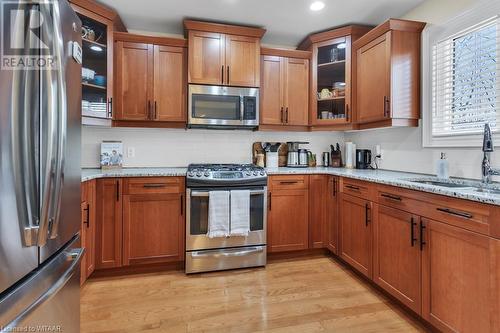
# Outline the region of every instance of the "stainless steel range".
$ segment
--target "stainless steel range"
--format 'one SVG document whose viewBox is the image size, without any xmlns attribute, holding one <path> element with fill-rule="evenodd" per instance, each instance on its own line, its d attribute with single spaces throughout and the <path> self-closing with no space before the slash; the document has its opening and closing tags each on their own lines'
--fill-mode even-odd
<svg viewBox="0 0 500 333">
<path fill-rule="evenodd" d="M 265 169 L 254 165 L 222 164 L 193 164 L 188 167 L 186 182 L 187 191 L 186 196 L 187 213 L 186 220 L 186 273 L 191 273 L 249 267 L 266 265 L 267 190 L 267 175 Z M 209 237 L 208 233 L 209 223 L 209 209 L 211 192 L 224 191 L 231 193 L 237 190 L 248 190 L 250 196 L 249 231 L 247 236 L 241 236 Z"/>
</svg>

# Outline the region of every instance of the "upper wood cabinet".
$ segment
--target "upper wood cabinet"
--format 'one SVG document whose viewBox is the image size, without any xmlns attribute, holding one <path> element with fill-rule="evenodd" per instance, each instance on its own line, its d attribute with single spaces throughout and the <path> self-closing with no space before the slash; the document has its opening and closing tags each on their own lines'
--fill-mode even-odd
<svg viewBox="0 0 500 333">
<path fill-rule="evenodd" d="M 188 33 L 189 46 L 188 51 L 188 83 L 200 84 L 223 85 L 247 87 L 260 87 L 260 39 L 265 32 L 265 29 L 220 24 L 188 20 L 184 20 L 184 26 Z"/>
<path fill-rule="evenodd" d="M 411 21 L 391 19 L 378 26 L 353 43 L 353 61 L 354 65 L 353 76 L 353 100 L 355 119 L 358 129 L 394 126 L 418 126 L 418 120 L 420 116 L 420 34 L 426 23 Z"/>
<path fill-rule="evenodd" d="M 309 121 L 312 130 L 339 129 L 353 129 L 352 123 L 351 80 L 352 63 L 351 58 L 351 43 L 373 27 L 352 25 L 336 29 L 310 35 L 300 43 L 299 49 L 312 51 L 310 83 L 310 92 Z"/>
<path fill-rule="evenodd" d="M 88 34 L 82 37 L 82 67 L 95 72 L 95 75 L 91 76 L 82 77 L 82 99 L 83 103 L 81 112 L 83 125 L 105 126 L 110 126 L 113 113 L 113 36 L 115 32 L 120 31 L 125 32 L 127 31 L 116 11 L 94 0 L 70 0 L 71 6 L 77 14 L 82 22 L 82 25 L 94 31 L 94 34 Z"/>
<path fill-rule="evenodd" d="M 125 126 L 178 127 L 185 126 L 186 115 L 186 41 L 181 39 L 158 38 L 136 35 L 117 33 L 115 37 L 115 88 L 116 96 L 114 122 L 114 126 Z"/>
<path fill-rule="evenodd" d="M 260 94 L 260 129 L 281 129 L 275 125 L 283 126 L 282 129 L 303 129 L 308 126 L 309 90 L 309 64 L 310 52 L 303 51 L 261 48 L 261 76 L 262 80 Z"/>
<path fill-rule="evenodd" d="M 270 177 L 270 188 L 268 196 L 268 221 L 267 248 L 268 252 L 282 252 L 298 250 L 304 250 L 309 248 L 309 199 L 308 176 L 304 175 L 295 175 L 293 176 L 274 176 Z"/>
</svg>

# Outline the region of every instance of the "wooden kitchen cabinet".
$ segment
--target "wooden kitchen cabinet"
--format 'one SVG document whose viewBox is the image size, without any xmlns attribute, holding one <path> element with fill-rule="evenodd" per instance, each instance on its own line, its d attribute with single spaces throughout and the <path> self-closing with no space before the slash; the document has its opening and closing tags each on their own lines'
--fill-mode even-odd
<svg viewBox="0 0 500 333">
<path fill-rule="evenodd" d="M 418 226 L 420 219 L 419 217 L 404 211 L 382 205 L 374 205 L 373 254 L 373 280 L 376 283 L 404 304 L 417 313 L 421 313 L 421 252 L 419 242 L 419 230 Z"/>
<path fill-rule="evenodd" d="M 145 43 L 140 43 L 117 41 L 115 44 L 115 53 L 116 69 L 115 80 L 116 86 L 115 109 L 115 120 L 132 120 L 139 121 L 150 120 L 151 116 L 151 107 L 152 93 L 151 89 L 153 85 L 153 45 Z"/>
<path fill-rule="evenodd" d="M 499 324 L 500 302 L 500 240 L 483 235 L 444 223 L 428 219 L 422 218 L 423 233 L 422 272 L 422 317 L 444 332 L 498 332 L 500 328 Z"/>
<path fill-rule="evenodd" d="M 123 265 L 131 265 L 148 263 L 175 262 L 184 260 L 184 238 L 185 220 L 184 197 L 184 180 L 179 177 L 150 177 L 146 178 L 125 178 L 124 183 L 123 208 Z"/>
<path fill-rule="evenodd" d="M 181 39 L 159 38 L 122 33 L 116 33 L 115 38 L 115 87 L 116 94 L 115 111 L 113 126 L 120 126 L 173 127 L 184 126 L 187 118 L 186 105 L 186 41 Z"/>
<path fill-rule="evenodd" d="M 81 245 L 85 250 L 81 262 L 81 284 L 83 284 L 86 280 L 95 270 L 95 249 L 96 209 L 95 210 L 96 197 L 95 186 L 96 184 L 95 179 L 81 183 L 81 228 L 80 232 L 81 238 Z"/>
<path fill-rule="evenodd" d="M 266 29 L 221 24 L 189 20 L 184 20 L 184 26 L 188 33 L 189 46 L 188 57 L 188 82 L 195 84 L 223 85 L 247 87 L 260 87 L 260 40 Z"/>
<path fill-rule="evenodd" d="M 418 126 L 418 120 L 420 116 L 420 34 L 426 23 L 411 21 L 391 19 L 378 26 L 353 43 L 353 60 L 354 64 L 353 77 L 354 86 L 353 93 L 353 103 L 356 123 L 359 129 L 394 126 Z"/>
<path fill-rule="evenodd" d="M 309 248 L 322 248 L 327 247 L 328 241 L 328 227 L 330 196 L 329 186 L 331 185 L 329 181 L 329 176 L 325 175 L 309 175 L 309 233 Z"/>
<path fill-rule="evenodd" d="M 309 97 L 309 123 L 312 130 L 344 130 L 353 128 L 352 118 L 352 66 L 351 43 L 370 30 L 370 26 L 351 25 L 343 27 L 309 35 L 299 45 L 298 49 L 312 51 Z"/>
<path fill-rule="evenodd" d="M 303 175 L 295 176 L 276 176 L 270 177 L 270 190 L 268 196 L 268 233 L 267 246 L 268 252 L 282 252 L 298 250 L 304 250 L 309 248 L 309 199 L 308 176 Z"/>
<path fill-rule="evenodd" d="M 122 220 L 122 194 L 123 182 L 121 178 L 104 178 L 97 180 L 96 189 L 97 196 L 96 205 L 96 269 L 114 268 L 122 266 L 122 239 L 123 235 Z"/>
<path fill-rule="evenodd" d="M 356 197 L 343 193 L 341 197 L 340 240 L 340 257 L 364 275 L 371 278 L 372 274 L 372 202 L 361 198 Z"/>
<path fill-rule="evenodd" d="M 328 235 L 327 238 L 327 248 L 333 253 L 337 254 L 339 246 L 338 247 L 339 221 L 339 181 L 338 177 L 334 176 L 328 176 L 328 185 L 327 212 L 327 216 L 328 220 L 327 225 L 327 231 Z"/>
<path fill-rule="evenodd" d="M 261 72 L 262 81 L 260 95 L 260 129 L 277 129 L 275 125 L 287 126 L 282 129 L 302 129 L 308 127 L 309 89 L 309 64 L 310 52 L 304 51 L 287 50 L 263 48 L 261 50 L 261 61 L 262 65 Z"/>
</svg>

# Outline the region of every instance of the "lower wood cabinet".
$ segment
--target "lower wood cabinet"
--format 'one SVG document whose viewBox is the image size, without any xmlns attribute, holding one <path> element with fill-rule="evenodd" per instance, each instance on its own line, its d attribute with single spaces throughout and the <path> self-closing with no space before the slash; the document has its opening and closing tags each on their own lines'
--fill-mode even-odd
<svg viewBox="0 0 500 333">
<path fill-rule="evenodd" d="M 123 265 L 129 265 L 143 263 L 151 263 L 177 261 L 183 260 L 184 256 L 184 231 L 185 225 L 184 221 L 183 194 L 179 193 L 177 194 L 146 194 L 124 195 L 123 204 Z"/>
<path fill-rule="evenodd" d="M 423 236 L 422 267 L 422 317 L 441 330 L 453 332 L 500 332 L 500 240 L 436 221 L 422 218 L 424 230 Z"/>
<path fill-rule="evenodd" d="M 97 184 L 97 197 L 96 269 L 116 268 L 131 265 L 151 263 L 178 262 L 184 259 L 184 232 L 185 226 L 184 177 L 150 177 L 138 178 L 120 178 L 98 179 Z"/>
<path fill-rule="evenodd" d="M 381 205 L 374 205 L 373 254 L 374 263 L 373 268 L 373 280 L 397 299 L 417 313 L 421 313 L 421 252 L 419 240 L 419 228 L 418 223 L 420 218 L 409 213 L 401 210 Z"/>
<path fill-rule="evenodd" d="M 339 245 L 338 247 L 339 221 L 339 184 L 338 177 L 334 176 L 328 176 L 328 190 L 326 202 L 327 202 L 327 247 L 332 253 L 338 254 Z"/>
<path fill-rule="evenodd" d="M 309 248 L 323 248 L 327 246 L 328 240 L 328 224 L 330 199 L 329 192 L 329 175 L 310 175 L 309 178 Z"/>
<path fill-rule="evenodd" d="M 95 270 L 95 243 L 96 215 L 95 202 L 96 204 L 95 180 L 91 180 L 81 184 L 81 228 L 80 232 L 81 238 L 81 245 L 85 250 L 84 254 L 81 260 L 81 284 L 83 284 L 86 280 Z"/>
<path fill-rule="evenodd" d="M 96 269 L 101 269 L 121 267 L 122 263 L 122 198 L 123 180 L 120 178 L 106 178 L 97 180 L 97 197 L 96 206 L 97 214 L 96 245 Z"/>
<path fill-rule="evenodd" d="M 283 176 L 271 177 L 271 185 L 268 197 L 268 225 L 267 246 L 268 252 L 281 252 L 299 250 L 304 250 L 309 248 L 309 190 L 307 186 L 307 176 L 300 175 L 287 177 Z"/>
<path fill-rule="evenodd" d="M 341 246 L 340 257 L 343 259 L 364 275 L 368 277 L 372 277 L 372 202 L 367 200 L 346 194 L 342 194 L 341 204 L 340 235 L 340 248 Z"/>
</svg>

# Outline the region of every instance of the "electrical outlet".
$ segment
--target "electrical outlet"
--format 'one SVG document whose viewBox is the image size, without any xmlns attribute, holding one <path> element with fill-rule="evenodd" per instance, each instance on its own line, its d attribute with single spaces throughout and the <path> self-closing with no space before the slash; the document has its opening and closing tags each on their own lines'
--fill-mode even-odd
<svg viewBox="0 0 500 333">
<path fill-rule="evenodd" d="M 136 157 L 135 156 L 135 148 L 133 147 L 128 147 L 127 152 L 127 157 L 132 158 Z"/>
</svg>

